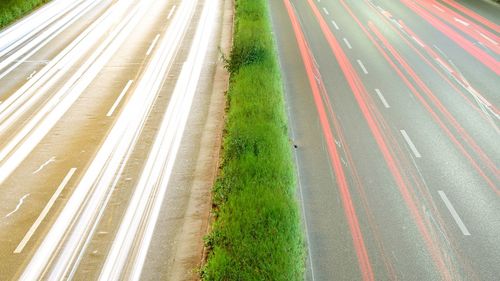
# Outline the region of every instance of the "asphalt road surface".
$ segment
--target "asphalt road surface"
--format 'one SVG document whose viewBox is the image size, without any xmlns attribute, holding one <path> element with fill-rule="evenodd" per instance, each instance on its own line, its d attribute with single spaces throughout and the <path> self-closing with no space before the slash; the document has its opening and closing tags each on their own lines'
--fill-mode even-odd
<svg viewBox="0 0 500 281">
<path fill-rule="evenodd" d="M 500 138 L 499 134 L 500 72 L 500 6 L 491 1 L 441 0 L 272 0 L 271 13 L 285 83 L 292 138 L 297 147 L 295 155 L 299 174 L 299 191 L 308 243 L 307 280 L 500 280 Z"/>
<path fill-rule="evenodd" d="M 0 201 L 0 280 L 192 280 L 197 273 L 193 270 L 202 259 L 202 237 L 206 230 L 209 211 L 209 191 L 215 172 L 224 106 L 223 88 L 226 84 L 214 79 L 220 71 L 217 46 L 228 45 L 220 42 L 223 24 L 232 23 L 224 12 L 231 11 L 228 1 L 182 0 L 159 1 L 147 0 L 54 0 L 19 22 L 0 32 Z"/>
</svg>

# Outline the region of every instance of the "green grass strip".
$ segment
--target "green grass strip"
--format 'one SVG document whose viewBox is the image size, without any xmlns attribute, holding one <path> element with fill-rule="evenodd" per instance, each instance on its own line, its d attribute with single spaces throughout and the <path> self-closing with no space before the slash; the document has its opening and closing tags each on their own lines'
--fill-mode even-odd
<svg viewBox="0 0 500 281">
<path fill-rule="evenodd" d="M 291 146 L 288 137 L 287 119 L 284 109 L 284 96 L 275 43 L 271 31 L 267 0 L 235 0 L 236 9 L 234 41 L 227 67 L 231 74 L 228 96 L 228 111 L 223 146 L 223 155 L 220 175 L 213 191 L 213 197 L 215 220 L 212 231 L 206 238 L 206 244 L 209 250 L 208 261 L 201 271 L 202 280 L 303 280 L 305 252 L 298 205 L 295 195 L 296 185 Z"/>
<path fill-rule="evenodd" d="M 23 16 L 39 6 L 50 1 L 51 0 L 0 0 L 0 28 L 4 27 Z"/>
</svg>

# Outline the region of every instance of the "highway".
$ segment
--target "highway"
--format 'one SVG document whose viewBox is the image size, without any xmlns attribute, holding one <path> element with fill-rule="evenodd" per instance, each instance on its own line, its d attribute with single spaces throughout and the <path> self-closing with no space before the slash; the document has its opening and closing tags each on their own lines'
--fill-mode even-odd
<svg viewBox="0 0 500 281">
<path fill-rule="evenodd" d="M 499 120 L 500 88 L 500 6 L 492 1 L 442 0 L 270 0 L 271 15 L 285 86 L 287 110 L 290 122 L 291 139 L 294 143 L 298 178 L 298 197 L 302 206 L 305 232 L 308 248 L 306 280 L 498 280 L 500 273 L 500 153 Z"/>
<path fill-rule="evenodd" d="M 142 0 L 53 0 L 28 16 L 0 32 L 0 201 L 0 280 L 193 280 L 202 257 L 202 239 L 208 224 L 210 189 L 215 175 L 223 123 L 224 93 L 227 77 L 223 74 L 218 47 L 226 49 L 229 43 L 231 22 L 229 1 L 215 0 L 172 0 L 164 1 Z"/>
</svg>

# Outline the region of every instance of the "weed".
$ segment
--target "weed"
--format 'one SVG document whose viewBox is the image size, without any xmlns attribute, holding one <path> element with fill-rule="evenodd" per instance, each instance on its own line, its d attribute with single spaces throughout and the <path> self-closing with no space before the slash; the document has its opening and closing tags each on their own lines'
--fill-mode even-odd
<svg viewBox="0 0 500 281">
<path fill-rule="evenodd" d="M 225 64 L 231 75 L 228 97 L 228 112 L 223 145 L 224 149 L 221 172 L 213 190 L 213 198 L 215 221 L 211 233 L 205 237 L 205 245 L 209 251 L 208 261 L 200 272 L 202 280 L 302 280 L 304 269 L 304 254 L 303 239 L 297 202 L 295 196 L 295 179 L 290 144 L 288 140 L 287 123 L 284 107 L 282 85 L 273 38 L 271 32 L 267 8 L 267 0 L 236 0 L 236 20 L 233 48 L 229 57 L 224 57 Z"/>
</svg>

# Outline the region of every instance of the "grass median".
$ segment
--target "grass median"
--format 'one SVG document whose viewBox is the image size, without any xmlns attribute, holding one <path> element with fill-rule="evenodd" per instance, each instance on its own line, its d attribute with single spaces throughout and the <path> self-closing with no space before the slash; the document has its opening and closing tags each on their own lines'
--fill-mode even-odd
<svg viewBox="0 0 500 281">
<path fill-rule="evenodd" d="M 209 250 L 208 259 L 201 272 L 202 279 L 206 281 L 213 280 L 302 280 L 304 268 L 304 248 L 298 203 L 295 196 L 295 175 L 284 107 L 282 82 L 276 52 L 276 47 L 271 31 L 267 0 L 235 0 L 235 24 L 233 48 L 226 65 L 231 75 L 228 93 L 228 109 L 223 146 L 223 155 L 220 174 L 213 191 L 213 199 L 215 219 L 211 232 L 206 238 L 206 245 Z"/>
<path fill-rule="evenodd" d="M 51 0 L 0 0 L 0 28 L 4 27 L 21 17 L 30 12 L 37 7 L 41 5 L 50 1 Z"/>
</svg>

